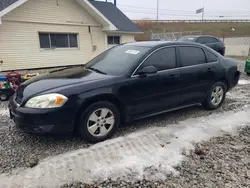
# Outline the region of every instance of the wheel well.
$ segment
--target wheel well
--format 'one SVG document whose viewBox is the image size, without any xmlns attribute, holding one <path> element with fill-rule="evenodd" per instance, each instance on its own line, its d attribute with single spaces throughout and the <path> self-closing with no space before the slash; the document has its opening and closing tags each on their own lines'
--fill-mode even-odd
<svg viewBox="0 0 250 188">
<path fill-rule="evenodd" d="M 121 116 L 121 122 L 124 122 L 125 118 L 125 110 L 123 105 L 115 96 L 108 94 L 105 94 L 101 95 L 95 96 L 89 99 L 81 105 L 81 106 L 76 115 L 74 125 L 74 130 L 76 130 L 78 122 L 79 122 L 81 115 L 82 112 L 92 104 L 96 102 L 105 101 L 107 101 L 115 105 L 119 111 Z"/>
<path fill-rule="evenodd" d="M 228 89 L 229 84 L 228 86 L 228 80 L 224 78 L 217 80 L 217 82 L 221 82 L 225 84 L 226 85 L 226 89 L 228 92 L 229 87 Z"/>
</svg>

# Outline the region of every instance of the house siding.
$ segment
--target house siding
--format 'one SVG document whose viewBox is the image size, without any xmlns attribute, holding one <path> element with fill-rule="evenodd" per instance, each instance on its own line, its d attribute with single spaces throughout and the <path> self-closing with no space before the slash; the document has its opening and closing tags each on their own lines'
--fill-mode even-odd
<svg viewBox="0 0 250 188">
<path fill-rule="evenodd" d="M 24 69 L 31 69 L 72 65 L 83 64 L 110 47 L 107 43 L 107 35 L 111 34 L 103 32 L 103 26 L 94 18 L 79 4 L 74 0 L 29 0 L 6 15 L 2 17 L 2 25 L 0 25 L 0 62 L 4 61 L 1 67 L 2 71 Z M 78 48 L 41 49 L 38 32 L 55 33 L 78 33 Z M 134 41 L 134 35 L 123 33 L 117 35 L 121 36 L 121 43 L 124 43 Z M 91 35 L 89 32 L 89 25 L 91 29 Z M 93 46 L 96 46 L 96 50 L 93 50 Z"/>
<path fill-rule="evenodd" d="M 17 22 L 14 24 L 10 22 L 3 22 L 3 26 L 0 26 L 0 61 L 3 61 L 2 70 L 7 70 L 26 69 L 47 67 L 51 67 L 68 65 L 83 64 L 100 53 L 105 50 L 104 39 L 104 35 L 101 28 L 96 27 L 92 27 L 91 29 L 93 41 L 93 45 L 97 46 L 96 52 L 93 52 L 92 44 L 90 35 L 87 27 L 81 26 L 51 25 L 47 24 L 21 23 Z M 74 48 L 42 49 L 40 47 L 38 32 L 53 32 L 78 33 L 79 48 Z"/>
<path fill-rule="evenodd" d="M 134 35 L 124 34 L 126 35 L 122 35 L 122 43 L 134 42 L 135 40 L 135 36 Z"/>
<path fill-rule="evenodd" d="M 121 38 L 120 39 L 121 41 L 119 42 L 123 43 L 134 42 L 135 40 L 135 36 L 131 34 L 120 34 L 120 35 L 115 33 L 115 34 L 110 33 L 106 36 L 120 36 Z M 107 48 L 111 48 L 117 45 L 107 45 Z"/>
<path fill-rule="evenodd" d="M 59 6 L 56 5 L 56 0 L 30 0 L 25 3 L 5 16 L 4 15 L 2 25 L 0 25 L 0 61 L 3 61 L 2 70 L 8 70 L 27 69 L 49 67 L 63 66 L 68 65 L 83 64 L 105 50 L 105 34 L 102 30 L 102 26 L 93 18 L 74 0 L 59 0 Z M 38 32 L 50 32 L 73 33 L 78 33 L 79 48 L 60 48 L 52 50 L 53 49 L 41 49 L 40 45 Z M 88 26 L 91 25 L 92 42 Z M 96 45 L 97 49 L 93 52 L 93 45 Z"/>
<path fill-rule="evenodd" d="M 84 8 L 77 3 L 76 0 L 29 0 L 23 4 L 19 7 L 4 16 L 2 20 L 14 21 L 31 22 L 49 23 L 60 24 L 84 24 L 89 25 L 89 24 L 102 26 L 87 12 Z M 58 1 L 58 6 L 57 4 Z"/>
</svg>

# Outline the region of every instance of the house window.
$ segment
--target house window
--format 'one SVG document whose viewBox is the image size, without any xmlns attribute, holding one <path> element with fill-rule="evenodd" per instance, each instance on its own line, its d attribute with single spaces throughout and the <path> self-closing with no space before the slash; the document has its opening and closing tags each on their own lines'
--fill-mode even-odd
<svg viewBox="0 0 250 188">
<path fill-rule="evenodd" d="M 108 45 L 113 45 L 120 44 L 120 36 L 108 36 Z"/>
<path fill-rule="evenodd" d="M 78 39 L 77 35 L 79 34 L 75 34 L 59 33 L 39 33 L 40 47 L 41 48 L 77 48 L 78 46 Z"/>
</svg>

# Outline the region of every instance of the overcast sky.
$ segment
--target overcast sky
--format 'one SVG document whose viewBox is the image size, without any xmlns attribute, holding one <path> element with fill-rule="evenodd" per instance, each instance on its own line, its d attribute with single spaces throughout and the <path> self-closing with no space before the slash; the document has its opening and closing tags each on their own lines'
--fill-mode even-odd
<svg viewBox="0 0 250 188">
<path fill-rule="evenodd" d="M 204 18 L 207 19 L 250 19 L 250 0 L 159 0 L 160 9 L 159 14 L 159 19 L 201 19 L 201 14 L 196 15 L 195 11 L 200 8 L 205 7 Z M 117 0 L 118 8 L 122 10 L 129 18 L 134 19 L 146 19 L 144 18 L 156 19 L 157 11 L 157 0 Z M 113 2 L 113 0 L 108 0 L 109 2 Z"/>
</svg>

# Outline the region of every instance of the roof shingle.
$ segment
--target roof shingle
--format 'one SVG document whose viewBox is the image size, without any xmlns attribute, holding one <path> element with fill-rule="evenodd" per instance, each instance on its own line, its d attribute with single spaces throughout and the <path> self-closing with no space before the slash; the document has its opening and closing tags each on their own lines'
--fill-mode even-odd
<svg viewBox="0 0 250 188">
<path fill-rule="evenodd" d="M 0 0 L 0 11 L 4 10 L 5 9 L 9 6 L 18 1 L 19 0 Z"/>
<path fill-rule="evenodd" d="M 89 0 L 90 3 L 106 17 L 119 31 L 126 32 L 142 32 L 129 18 L 112 3 L 100 1 Z"/>
</svg>

